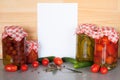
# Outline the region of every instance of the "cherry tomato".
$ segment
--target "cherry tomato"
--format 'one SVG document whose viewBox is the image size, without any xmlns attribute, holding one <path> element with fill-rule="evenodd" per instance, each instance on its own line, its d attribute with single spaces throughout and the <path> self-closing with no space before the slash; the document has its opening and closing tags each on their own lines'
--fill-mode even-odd
<svg viewBox="0 0 120 80">
<path fill-rule="evenodd" d="M 28 65 L 26 64 L 21 65 L 21 69 L 20 67 L 21 71 L 27 71 L 28 69 Z"/>
<path fill-rule="evenodd" d="M 49 59 L 47 58 L 43 58 L 42 60 L 42 64 L 43 66 L 47 66 L 49 63 Z"/>
<path fill-rule="evenodd" d="M 14 72 L 18 70 L 17 66 L 12 64 L 7 64 L 9 65 L 5 65 L 4 68 L 6 71 L 10 72 Z"/>
<path fill-rule="evenodd" d="M 32 61 L 32 65 L 35 69 L 36 68 L 39 66 L 39 62 L 38 61 L 34 61 L 33 63 Z"/>
<path fill-rule="evenodd" d="M 53 60 L 55 64 L 59 66 L 63 64 L 63 60 L 59 57 L 55 57 Z"/>
<path fill-rule="evenodd" d="M 114 58 L 114 62 L 116 63 L 118 58 Z"/>
<path fill-rule="evenodd" d="M 91 72 L 95 73 L 99 71 L 100 67 L 101 66 L 97 64 L 93 64 L 90 69 L 91 69 Z"/>
<path fill-rule="evenodd" d="M 101 52 L 103 49 L 103 45 L 99 44 L 96 45 L 96 50 Z"/>
<path fill-rule="evenodd" d="M 100 68 L 100 72 L 103 74 L 106 74 L 108 71 L 107 67 L 104 66 Z"/>
<path fill-rule="evenodd" d="M 100 43 L 102 41 L 99 39 L 95 39 L 95 43 Z"/>
<path fill-rule="evenodd" d="M 112 64 L 114 62 L 114 58 L 112 56 L 108 56 L 106 59 L 106 63 L 108 64 Z"/>
<path fill-rule="evenodd" d="M 107 36 L 104 36 L 102 39 L 102 44 L 109 44 L 111 42 L 109 41 Z"/>
<path fill-rule="evenodd" d="M 94 57 L 94 63 L 97 64 L 101 64 L 101 57 L 97 56 L 99 57 Z"/>
<path fill-rule="evenodd" d="M 95 53 L 95 57 L 96 56 L 100 58 L 102 58 L 102 52 L 100 52 L 96 51 Z"/>
<path fill-rule="evenodd" d="M 115 52 L 116 54 L 115 46 L 109 45 L 107 47 L 107 52 L 110 56 L 114 56 Z"/>
</svg>

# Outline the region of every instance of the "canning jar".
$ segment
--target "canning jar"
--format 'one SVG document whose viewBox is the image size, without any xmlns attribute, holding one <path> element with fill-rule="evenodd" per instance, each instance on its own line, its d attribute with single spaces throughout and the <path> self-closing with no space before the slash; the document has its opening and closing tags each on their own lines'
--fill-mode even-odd
<svg viewBox="0 0 120 80">
<path fill-rule="evenodd" d="M 84 34 L 79 34 L 81 35 L 77 35 L 77 48 L 76 59 L 79 61 L 93 61 L 94 45 L 94 40 L 90 37 Z"/>
<path fill-rule="evenodd" d="M 94 63 L 98 64 L 102 66 L 104 66 L 102 65 L 106 66 L 109 70 L 115 68 L 117 64 L 118 54 L 118 38 L 119 40 L 118 34 L 113 28 L 105 27 L 101 29 L 101 34 L 99 34 L 100 36 L 100 38 L 95 40 L 95 46 L 94 59 Z"/>
<path fill-rule="evenodd" d="M 25 48 L 25 44 L 27 33 L 23 31 L 23 28 L 16 26 L 7 26 L 3 29 L 5 29 L 2 35 L 2 42 L 3 56 L 3 64 L 5 65 L 10 64 L 14 64 L 18 66 L 19 66 L 26 63 Z"/>
<path fill-rule="evenodd" d="M 82 25 L 78 25 L 80 26 L 78 27 L 76 32 L 77 34 L 77 42 L 76 47 L 77 45 L 76 55 L 76 59 L 79 61 L 93 61 L 94 53 L 94 42 L 93 35 L 96 29 L 97 29 L 96 25 L 92 24 L 80 24 Z"/>
<path fill-rule="evenodd" d="M 27 60 L 28 65 L 29 64 L 37 60 L 38 58 L 38 43 L 35 41 L 27 41 L 26 44 L 27 42 L 26 47 L 27 51 L 26 49 L 27 53 L 26 51 Z"/>
</svg>

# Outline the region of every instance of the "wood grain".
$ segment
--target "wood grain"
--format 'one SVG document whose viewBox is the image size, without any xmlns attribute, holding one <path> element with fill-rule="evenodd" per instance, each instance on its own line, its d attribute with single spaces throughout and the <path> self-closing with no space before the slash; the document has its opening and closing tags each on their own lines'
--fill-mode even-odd
<svg viewBox="0 0 120 80">
<path fill-rule="evenodd" d="M 4 27 L 4 26 L 9 25 L 17 25 L 21 26 L 27 31 L 29 35 L 28 39 L 37 40 L 37 3 L 69 3 L 78 3 L 78 23 L 92 23 L 97 24 L 101 26 L 103 25 L 107 26 L 111 26 L 115 28 L 116 30 L 120 32 L 120 0 L 0 0 L 0 31 L 0 35 L 2 34 Z M 0 53 L 3 53 L 2 52 L 2 46 L 1 46 L 0 47 Z M 0 58 L 2 58 L 2 55 L 0 54 Z M 120 58 L 120 54 L 119 52 L 119 56 Z M 1 41 L 0 43 L 0 45 L 1 45 Z M 1 40 L 1 36 L 0 39 Z"/>
</svg>

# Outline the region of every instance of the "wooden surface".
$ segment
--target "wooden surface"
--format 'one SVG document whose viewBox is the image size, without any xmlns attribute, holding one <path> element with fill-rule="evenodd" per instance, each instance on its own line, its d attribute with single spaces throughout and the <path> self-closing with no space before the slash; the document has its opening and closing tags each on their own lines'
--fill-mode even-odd
<svg viewBox="0 0 120 80">
<path fill-rule="evenodd" d="M 58 3 L 69 3 L 67 2 L 74 3 L 78 3 L 79 8 L 78 9 L 78 23 L 92 23 L 96 24 L 101 25 L 111 26 L 118 30 L 120 32 L 120 0 L 0 0 L 0 33 L 0 40 L 1 38 L 1 34 L 3 31 L 4 26 L 9 25 L 17 25 L 21 26 L 27 31 L 29 35 L 28 39 L 37 40 L 37 4 L 38 2 L 45 3 L 53 3 L 51 2 Z M 0 43 L 0 53 L 1 53 L 2 53 L 1 46 L 1 41 Z M 0 55 L 0 59 L 2 57 L 1 54 Z"/>
</svg>

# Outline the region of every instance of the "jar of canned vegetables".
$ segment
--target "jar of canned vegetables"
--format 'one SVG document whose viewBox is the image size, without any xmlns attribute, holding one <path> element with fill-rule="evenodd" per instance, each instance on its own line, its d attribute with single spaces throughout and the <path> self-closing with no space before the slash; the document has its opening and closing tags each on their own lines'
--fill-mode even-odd
<svg viewBox="0 0 120 80">
<path fill-rule="evenodd" d="M 27 43 L 26 46 L 26 52 L 27 50 L 26 54 L 27 58 L 27 62 L 28 64 L 33 62 L 37 60 L 38 58 L 38 43 L 35 41 L 31 41 L 33 40 L 25 42 Z"/>
<path fill-rule="evenodd" d="M 14 64 L 18 66 L 19 66 L 26 63 L 25 47 L 25 44 L 27 33 L 23 30 L 24 29 L 18 26 L 5 26 L 4 31 L 2 35 L 2 47 L 3 51 L 2 49 L 3 53 L 3 64 L 5 65 L 10 64 Z"/>
<path fill-rule="evenodd" d="M 96 39 L 95 40 L 95 46 L 94 59 L 94 63 L 98 64 L 102 66 L 105 66 L 110 70 L 116 67 L 117 63 L 118 55 L 118 44 L 119 36 L 117 32 L 116 32 L 114 28 L 106 27 L 104 27 L 99 30 L 100 35 L 99 33 L 98 36 L 100 38 Z"/>
<path fill-rule="evenodd" d="M 97 26 L 94 24 L 80 24 L 78 27 L 76 32 L 77 36 L 77 42 L 76 47 L 77 45 L 76 55 L 76 59 L 79 61 L 93 61 L 94 53 L 94 37 L 93 39 L 95 32 L 96 34 Z"/>
</svg>

